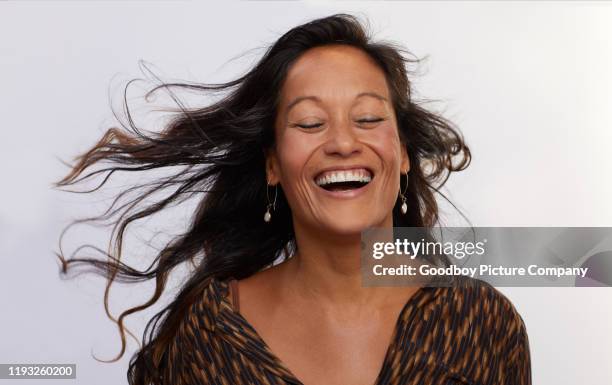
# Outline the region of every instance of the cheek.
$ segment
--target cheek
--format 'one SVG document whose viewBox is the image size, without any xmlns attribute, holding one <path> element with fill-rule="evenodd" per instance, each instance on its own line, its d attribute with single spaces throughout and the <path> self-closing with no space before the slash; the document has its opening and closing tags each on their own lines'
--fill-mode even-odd
<svg viewBox="0 0 612 385">
<path fill-rule="evenodd" d="M 381 208 L 391 210 L 397 199 L 400 186 L 401 148 L 401 144 L 395 124 L 388 124 L 390 125 L 380 126 L 368 133 L 368 137 L 363 140 L 367 142 L 368 147 L 375 153 L 381 164 L 381 169 L 378 177 L 380 182 L 376 184 L 376 195 Z"/>
<path fill-rule="evenodd" d="M 371 131 L 367 135 L 364 139 L 368 144 L 377 154 L 384 164 L 384 168 L 391 166 L 393 169 L 398 168 L 401 163 L 401 145 L 398 134 L 397 127 L 391 123 L 386 125 L 382 125 Z M 388 172 L 394 170 L 385 170 Z"/>
<path fill-rule="evenodd" d="M 284 190 L 288 192 L 302 185 L 301 181 L 305 175 L 308 175 L 308 170 L 305 168 L 309 159 L 316 150 L 318 143 L 307 135 L 299 135 L 287 133 L 278 138 L 277 147 L 279 150 L 279 160 L 280 176 L 283 183 Z"/>
</svg>

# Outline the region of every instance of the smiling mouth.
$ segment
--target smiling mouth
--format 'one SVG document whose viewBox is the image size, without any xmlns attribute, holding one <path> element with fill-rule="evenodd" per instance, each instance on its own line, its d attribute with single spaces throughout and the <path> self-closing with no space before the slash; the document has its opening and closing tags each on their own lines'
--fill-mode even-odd
<svg viewBox="0 0 612 385">
<path fill-rule="evenodd" d="M 363 187 L 370 183 L 373 178 L 373 173 L 369 170 L 365 168 L 354 168 L 356 169 L 340 170 L 333 170 L 322 172 L 315 177 L 315 183 L 320 187 L 328 191 L 348 191 L 358 189 Z"/>
</svg>

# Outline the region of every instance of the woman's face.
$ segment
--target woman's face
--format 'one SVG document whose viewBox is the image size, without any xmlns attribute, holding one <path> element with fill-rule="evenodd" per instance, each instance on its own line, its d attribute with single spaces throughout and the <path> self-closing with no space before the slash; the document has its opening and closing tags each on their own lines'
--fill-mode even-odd
<svg viewBox="0 0 612 385">
<path fill-rule="evenodd" d="M 276 147 L 267 156 L 267 177 L 270 184 L 280 183 L 290 205 L 296 230 L 307 227 L 328 233 L 343 234 L 358 233 L 370 226 L 392 226 L 392 210 L 398 198 L 400 175 L 409 169 L 408 156 L 399 139 L 397 124 L 384 72 L 365 52 L 353 47 L 341 45 L 331 45 L 307 50 L 290 68 L 282 88 L 275 126 Z"/>
</svg>

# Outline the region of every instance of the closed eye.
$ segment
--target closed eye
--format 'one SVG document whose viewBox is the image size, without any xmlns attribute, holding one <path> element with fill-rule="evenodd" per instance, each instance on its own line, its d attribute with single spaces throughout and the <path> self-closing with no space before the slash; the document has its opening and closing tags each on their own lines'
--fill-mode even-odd
<svg viewBox="0 0 612 385">
<path fill-rule="evenodd" d="M 369 118 L 367 119 L 361 119 L 357 120 L 357 123 L 362 124 L 371 124 L 381 122 L 385 120 L 384 118 Z M 304 129 L 312 129 L 317 128 L 323 126 L 323 123 L 316 123 L 312 124 L 295 124 L 295 126 Z"/>
<path fill-rule="evenodd" d="M 322 123 L 317 123 L 308 125 L 300 124 L 296 124 L 296 126 L 305 129 L 310 129 L 317 128 L 323 125 Z"/>
<path fill-rule="evenodd" d="M 386 120 L 383 118 L 371 118 L 369 119 L 363 119 L 357 120 L 357 122 L 363 124 L 372 123 L 376 123 Z"/>
</svg>

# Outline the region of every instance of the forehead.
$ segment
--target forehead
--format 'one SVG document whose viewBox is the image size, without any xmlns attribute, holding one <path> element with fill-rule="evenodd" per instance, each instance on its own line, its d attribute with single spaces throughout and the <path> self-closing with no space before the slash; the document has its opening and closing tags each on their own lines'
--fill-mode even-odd
<svg viewBox="0 0 612 385">
<path fill-rule="evenodd" d="M 285 99 L 304 94 L 345 94 L 349 95 L 367 91 L 377 92 L 384 96 L 389 96 L 386 78 L 384 73 L 374 59 L 361 49 L 345 45 L 330 45 L 310 49 L 301 55 L 291 66 L 288 72 L 281 91 L 281 98 Z"/>
</svg>

